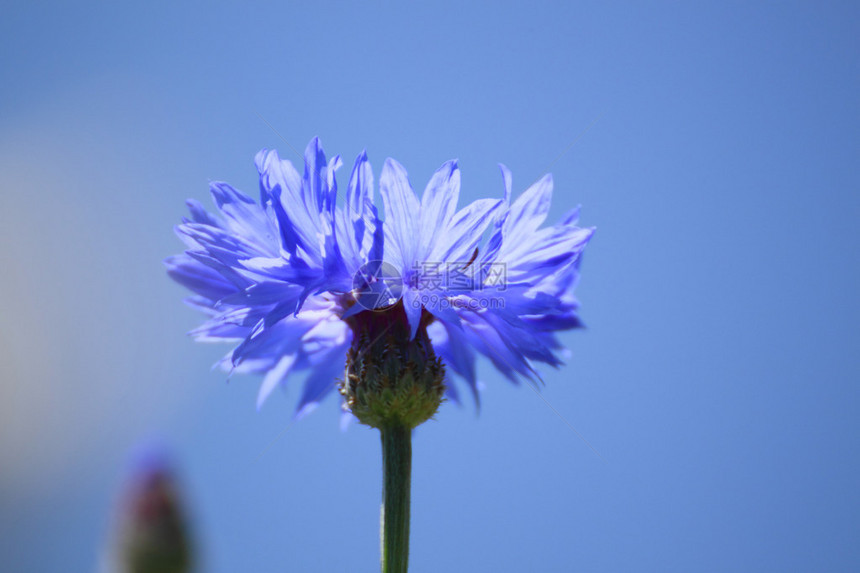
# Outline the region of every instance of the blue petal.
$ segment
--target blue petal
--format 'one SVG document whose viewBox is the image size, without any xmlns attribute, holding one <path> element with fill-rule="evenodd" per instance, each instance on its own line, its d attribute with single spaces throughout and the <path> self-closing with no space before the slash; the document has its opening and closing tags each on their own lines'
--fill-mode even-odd
<svg viewBox="0 0 860 573">
<path fill-rule="evenodd" d="M 244 258 L 248 258 L 260 256 L 272 256 L 271 250 L 262 247 L 252 240 L 248 240 L 244 236 L 235 234 L 223 229 L 207 225 L 189 222 L 176 226 L 177 232 L 185 236 L 193 242 L 203 247 L 214 256 L 215 251 L 221 251 L 227 260 L 234 261 Z"/>
<path fill-rule="evenodd" d="M 578 206 L 573 209 L 564 215 L 560 223 L 561 225 L 566 226 L 572 226 L 577 224 L 580 216 L 581 206 Z"/>
<path fill-rule="evenodd" d="M 405 272 L 414 262 L 414 254 L 418 228 L 418 220 L 420 205 L 416 196 L 409 183 L 405 169 L 394 160 L 389 158 L 385 162 L 380 179 L 380 192 L 382 196 L 385 212 L 385 225 L 390 232 L 393 245 L 396 249 L 395 259 L 399 264 L 401 271 Z"/>
<path fill-rule="evenodd" d="M 372 263 L 382 261 L 384 257 L 384 226 L 378 215 L 376 207 L 371 207 L 372 218 L 375 226 L 373 235 L 371 241 L 371 245 L 367 255 L 366 260 Z"/>
<path fill-rule="evenodd" d="M 276 357 L 295 352 L 301 343 L 301 337 L 312 325 L 291 316 L 270 327 L 266 327 L 262 320 L 256 325 L 250 334 L 232 353 L 233 365 L 237 366 L 246 360 L 255 358 Z"/>
<path fill-rule="evenodd" d="M 477 350 L 489 358 L 500 372 L 513 382 L 517 382 L 516 373 L 530 380 L 540 380 L 539 376 L 525 357 L 517 348 L 510 334 L 513 327 L 502 321 L 489 322 L 487 313 L 464 312 L 460 314 L 464 321 L 464 332 L 471 345 Z"/>
<path fill-rule="evenodd" d="M 424 308 L 434 316 L 445 323 L 456 327 L 460 327 L 460 317 L 452 306 L 454 302 L 451 297 L 445 296 L 438 292 L 432 291 L 424 291 L 422 294 L 422 303 L 424 303 Z"/>
<path fill-rule="evenodd" d="M 534 284 L 546 277 L 553 275 L 557 271 L 566 267 L 576 259 L 588 243 L 594 232 L 592 228 L 564 227 L 559 226 L 542 230 L 532 233 L 531 240 L 523 240 L 510 251 L 498 254 L 499 261 L 507 264 L 507 279 L 513 282 L 524 281 Z"/>
<path fill-rule="evenodd" d="M 319 274 L 319 269 L 312 269 L 303 259 L 296 257 L 284 258 L 285 257 L 256 257 L 238 260 L 235 266 L 243 275 L 254 279 L 254 283 L 270 280 L 291 282 L 297 285 L 304 285 L 307 281 L 316 279 Z"/>
<path fill-rule="evenodd" d="M 521 238 L 525 238 L 543 223 L 549 211 L 553 187 L 552 175 L 547 174 L 528 189 L 511 205 L 510 213 L 505 223 L 505 232 L 508 239 L 515 242 Z"/>
<path fill-rule="evenodd" d="M 484 232 L 488 226 L 494 222 L 494 218 L 503 205 L 503 201 L 491 199 L 479 199 L 456 213 L 444 234 L 435 246 L 430 255 L 430 261 L 455 262 L 468 262 L 477 246 L 481 242 Z"/>
<path fill-rule="evenodd" d="M 236 286 L 228 281 L 218 272 L 186 255 L 178 255 L 170 257 L 164 261 L 169 276 L 190 290 L 212 301 L 216 301 L 237 291 Z"/>
<path fill-rule="evenodd" d="M 527 324 L 521 321 L 517 324 L 501 316 L 495 311 L 489 311 L 484 316 L 488 323 L 492 325 L 510 348 L 528 359 L 543 362 L 555 366 L 559 365 L 560 361 L 536 334 L 531 331 Z"/>
<path fill-rule="evenodd" d="M 217 227 L 221 227 L 221 224 L 214 216 L 207 212 L 199 201 L 192 199 L 187 199 L 186 204 L 192 216 L 192 220 L 195 222 L 209 225 Z"/>
<path fill-rule="evenodd" d="M 373 178 L 372 169 L 367 157 L 366 151 L 362 151 L 356 158 L 350 178 L 346 200 L 346 204 L 350 207 L 350 211 L 358 215 L 364 210 L 366 204 L 373 202 Z"/>
<path fill-rule="evenodd" d="M 403 291 L 402 301 L 410 328 L 410 340 L 414 339 L 419 328 L 423 309 L 421 304 L 419 292 L 413 289 L 408 288 Z"/>
<path fill-rule="evenodd" d="M 283 248 L 294 255 L 300 249 L 318 266 L 321 261 L 318 237 L 321 232 L 321 224 L 319 214 L 320 205 L 314 200 L 304 198 L 307 194 L 304 188 L 312 184 L 300 178 L 290 162 L 279 159 L 276 152 L 262 150 L 257 157 L 257 164 L 260 171 L 260 183 L 271 198 L 272 208 L 276 215 Z M 309 174 L 307 180 L 314 180 Z M 314 179 L 319 181 L 319 175 Z"/>
<path fill-rule="evenodd" d="M 237 290 L 242 290 L 248 286 L 248 281 L 233 269 L 205 252 L 195 251 L 190 250 L 185 252 L 186 255 L 217 272 L 227 281 L 234 285 Z"/>
<path fill-rule="evenodd" d="M 313 368 L 305 382 L 295 415 L 296 419 L 300 419 L 312 411 L 336 386 L 338 376 L 342 376 L 345 365 L 347 346 L 337 346 L 326 353 L 326 359 L 319 365 Z"/>
<path fill-rule="evenodd" d="M 312 211 L 318 213 L 324 209 L 326 202 L 326 194 L 325 181 L 321 176 L 321 171 L 325 169 L 326 165 L 326 158 L 318 137 L 314 137 L 309 143 L 305 151 L 304 158 L 305 163 L 302 184 L 302 188 L 305 201 L 305 205 L 313 205 Z"/>
<path fill-rule="evenodd" d="M 260 409 L 273 390 L 286 378 L 296 361 L 296 355 L 292 354 L 283 356 L 272 369 L 267 372 L 259 389 L 257 399 L 256 406 L 258 410 Z"/>
<path fill-rule="evenodd" d="M 247 328 L 230 324 L 214 325 L 210 326 L 207 324 L 190 331 L 188 334 L 194 341 L 207 343 L 210 342 L 224 342 L 235 343 L 242 340 L 247 334 Z"/>
<path fill-rule="evenodd" d="M 250 198 L 224 182 L 211 182 L 210 191 L 219 209 L 224 216 L 226 225 L 231 232 L 253 243 L 258 251 L 273 254 L 278 252 L 277 235 L 263 209 Z"/>
<path fill-rule="evenodd" d="M 443 360 L 446 366 L 464 379 L 472 392 L 476 405 L 479 405 L 479 398 L 477 389 L 475 359 L 475 352 L 462 329 L 437 322 L 430 324 L 427 331 L 436 352 Z M 454 385 L 449 383 L 449 388 Z"/>
<path fill-rule="evenodd" d="M 336 179 L 335 175 L 337 170 L 342 166 L 342 161 L 340 156 L 336 154 L 329 162 L 326 168 L 326 183 L 328 190 L 326 209 L 330 212 L 333 217 L 336 205 L 337 187 Z"/>
<path fill-rule="evenodd" d="M 290 195 L 299 198 L 301 191 L 301 177 L 289 161 L 281 160 L 276 150 L 263 149 L 255 156 L 255 163 L 260 176 L 261 195 L 265 195 L 271 201 L 271 191 L 277 188 Z"/>
<path fill-rule="evenodd" d="M 511 199 L 512 191 L 512 175 L 510 170 L 503 164 L 499 163 L 499 167 L 501 171 L 503 178 L 505 190 L 504 197 L 504 201 L 509 204 Z"/>
<path fill-rule="evenodd" d="M 365 262 L 364 257 L 372 248 L 373 235 L 377 227 L 381 227 L 376 210 L 373 204 L 373 174 L 365 151 L 356 158 L 351 175 L 342 216 L 338 219 L 339 225 L 339 241 L 346 260 L 354 272 Z"/>
<path fill-rule="evenodd" d="M 350 179 L 349 186 L 344 208 L 339 210 L 335 220 L 337 240 L 347 273 L 353 275 L 366 264 L 383 259 L 384 226 L 373 203 L 373 176 L 366 154 L 362 152 L 356 159 Z"/>
<path fill-rule="evenodd" d="M 452 402 L 458 405 L 462 405 L 461 404 L 459 393 L 455 384 L 451 381 L 449 376 L 446 376 L 445 383 L 445 397 Z"/>
<path fill-rule="evenodd" d="M 424 239 L 421 248 L 422 254 L 430 252 L 438 236 L 445 232 L 455 212 L 459 198 L 460 186 L 460 174 L 456 159 L 447 162 L 435 172 L 427 186 L 422 197 L 420 212 L 420 228 Z"/>
</svg>

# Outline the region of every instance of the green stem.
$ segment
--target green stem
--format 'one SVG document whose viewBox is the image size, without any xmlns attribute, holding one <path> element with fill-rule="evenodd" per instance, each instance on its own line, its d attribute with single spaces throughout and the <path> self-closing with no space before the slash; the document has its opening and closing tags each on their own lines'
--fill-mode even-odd
<svg viewBox="0 0 860 573">
<path fill-rule="evenodd" d="M 411 473 L 411 429 L 405 426 L 388 426 L 381 429 L 383 468 L 383 502 L 381 512 L 381 573 L 407 573 L 408 565 Z"/>
</svg>

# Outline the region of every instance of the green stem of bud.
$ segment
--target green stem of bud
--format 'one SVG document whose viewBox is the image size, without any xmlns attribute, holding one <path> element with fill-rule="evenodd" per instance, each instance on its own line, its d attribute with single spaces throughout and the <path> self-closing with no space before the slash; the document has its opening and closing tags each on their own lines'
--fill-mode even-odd
<svg viewBox="0 0 860 573">
<path fill-rule="evenodd" d="M 381 573 L 407 573 L 408 565 L 410 508 L 411 468 L 412 449 L 411 444 L 411 429 L 405 425 L 388 425 L 380 429 L 381 434 L 383 469 L 383 501 L 381 511 Z"/>
</svg>

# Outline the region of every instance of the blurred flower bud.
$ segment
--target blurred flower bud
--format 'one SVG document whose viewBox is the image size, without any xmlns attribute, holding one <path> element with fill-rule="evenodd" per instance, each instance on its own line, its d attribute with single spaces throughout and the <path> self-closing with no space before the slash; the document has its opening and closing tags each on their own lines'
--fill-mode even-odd
<svg viewBox="0 0 860 573">
<path fill-rule="evenodd" d="M 150 453 L 139 460 L 125 492 L 120 510 L 118 536 L 115 543 L 117 569 L 123 573 L 189 573 L 193 567 L 192 547 L 187 520 L 174 473 L 164 454 L 160 453 L 154 455 Z"/>
</svg>

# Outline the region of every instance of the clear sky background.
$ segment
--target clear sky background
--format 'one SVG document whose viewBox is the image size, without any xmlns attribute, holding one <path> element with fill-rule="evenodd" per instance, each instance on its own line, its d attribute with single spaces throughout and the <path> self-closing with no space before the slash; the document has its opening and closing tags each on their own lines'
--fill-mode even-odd
<svg viewBox="0 0 860 573">
<path fill-rule="evenodd" d="M 375 432 L 358 426 L 342 434 L 334 395 L 307 419 L 291 426 L 296 386 L 255 410 L 258 378 L 225 376 L 208 368 L 228 348 L 193 344 L 185 335 L 201 318 L 180 302 L 186 293 L 166 277 L 160 261 L 182 247 L 171 231 L 190 196 L 209 204 L 207 181 L 225 180 L 255 195 L 254 153 L 266 146 L 288 156 L 319 134 L 328 153 L 341 153 L 347 165 L 366 148 L 377 175 L 387 155 L 402 161 L 418 189 L 445 159 L 460 158 L 464 201 L 503 193 L 497 161 L 512 168 L 516 193 L 550 169 L 556 182 L 552 216 L 582 203 L 584 225 L 599 227 L 584 259 L 580 296 L 588 329 L 562 335 L 572 352 L 567 367 L 545 373 L 544 401 L 526 386 L 513 387 L 485 363 L 482 412 L 448 403 L 415 437 L 411 571 L 562 572 L 573 571 L 857 571 L 860 567 L 860 267 L 860 10 L 854 2 L 454 3 L 419 6 L 303 2 L 120 6 L 115 3 L 41 3 L 6 2 L 0 27 L 0 567 L 10 572 L 96 571 L 131 453 L 142 442 L 159 440 L 175 454 L 207 572 L 376 571 L 378 564 L 379 443 Z"/>
</svg>

